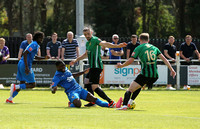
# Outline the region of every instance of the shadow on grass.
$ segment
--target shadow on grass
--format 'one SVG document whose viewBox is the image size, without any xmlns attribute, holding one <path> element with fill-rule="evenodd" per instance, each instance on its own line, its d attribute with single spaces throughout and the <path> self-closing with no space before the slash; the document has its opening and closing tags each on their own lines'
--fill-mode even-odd
<svg viewBox="0 0 200 129">
<path fill-rule="evenodd" d="M 42 107 L 45 108 L 57 108 L 70 109 L 70 110 L 73 109 L 89 109 L 89 107 L 83 107 L 79 108 L 73 107 Z"/>
<path fill-rule="evenodd" d="M 21 104 L 19 105 L 28 104 L 33 104 L 31 103 L 5 103 L 3 104 L 10 105 L 18 105 Z"/>
</svg>

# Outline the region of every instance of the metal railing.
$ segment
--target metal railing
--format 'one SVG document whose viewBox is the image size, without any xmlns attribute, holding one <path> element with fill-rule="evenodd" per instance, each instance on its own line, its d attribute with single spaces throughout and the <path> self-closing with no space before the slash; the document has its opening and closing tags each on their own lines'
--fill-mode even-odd
<svg viewBox="0 0 200 129">
<path fill-rule="evenodd" d="M 176 88 L 179 89 L 180 89 L 180 72 L 181 62 L 185 62 L 185 60 L 180 59 L 179 51 L 177 51 L 176 55 L 176 59 L 175 63 L 176 67 Z M 83 71 L 84 67 L 84 65 L 89 65 L 86 63 L 84 63 L 89 61 L 86 59 L 79 61 L 79 70 L 82 71 Z M 102 59 L 102 61 L 108 62 L 113 61 L 120 61 L 117 59 Z M 83 85 L 83 76 L 80 76 L 79 78 L 79 82 L 82 87 Z M 39 60 L 43 62 L 46 61 L 57 61 L 57 59 L 46 59 L 44 60 Z M 18 61 L 18 58 L 10 58 L 7 60 L 12 61 Z M 65 59 L 62 61 L 66 61 L 68 62 L 74 59 Z M 123 62 L 127 61 L 127 59 L 120 59 L 121 62 Z M 199 62 L 199 60 L 195 59 L 197 60 L 193 59 L 195 60 L 192 60 L 192 62 Z M 157 59 L 157 62 L 162 62 L 162 60 L 161 59 Z M 140 61 L 139 59 L 135 59 L 135 61 Z M 173 61 L 169 60 L 167 61 L 171 62 Z"/>
</svg>

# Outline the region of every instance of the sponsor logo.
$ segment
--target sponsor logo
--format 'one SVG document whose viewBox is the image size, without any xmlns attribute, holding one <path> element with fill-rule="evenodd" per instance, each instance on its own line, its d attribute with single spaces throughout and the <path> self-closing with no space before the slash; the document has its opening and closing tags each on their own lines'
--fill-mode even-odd
<svg viewBox="0 0 200 129">
<path fill-rule="evenodd" d="M 140 73 L 141 69 L 139 68 L 119 68 L 114 70 L 114 74 L 121 74 L 123 76 L 127 76 L 128 74 L 132 74 L 134 76 L 138 75 Z"/>
<path fill-rule="evenodd" d="M 32 51 L 32 48 L 30 46 L 29 51 Z"/>
<path fill-rule="evenodd" d="M 31 69 L 35 72 L 43 72 L 43 68 L 33 68 Z"/>
</svg>

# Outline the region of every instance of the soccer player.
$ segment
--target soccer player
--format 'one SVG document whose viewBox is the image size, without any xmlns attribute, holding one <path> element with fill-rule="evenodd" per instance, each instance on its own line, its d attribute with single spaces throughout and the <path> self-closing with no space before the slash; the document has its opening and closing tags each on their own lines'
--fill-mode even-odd
<svg viewBox="0 0 200 129">
<path fill-rule="evenodd" d="M 80 60 L 84 59 L 84 58 L 88 57 L 88 59 L 90 67 L 89 73 L 86 76 L 85 82 L 87 86 L 86 85 L 88 91 L 94 95 L 94 91 L 102 98 L 105 100 L 107 100 L 109 103 L 110 104 L 114 103 L 114 101 L 110 99 L 100 87 L 99 85 L 100 73 L 102 72 L 103 68 L 103 64 L 101 58 L 101 46 L 109 48 L 117 48 L 126 47 L 127 43 L 113 44 L 105 41 L 101 41 L 99 38 L 92 35 L 92 30 L 86 26 L 83 30 L 84 35 L 88 42 L 86 42 L 86 52 L 82 55 L 75 59 L 70 62 L 70 65 L 73 65 Z M 90 103 L 87 105 L 84 106 L 91 106 L 94 104 Z"/>
<path fill-rule="evenodd" d="M 84 89 L 78 84 L 74 78 L 75 77 L 77 77 L 81 75 L 89 72 L 89 69 L 84 70 L 83 72 L 73 73 L 70 72 L 63 61 L 61 60 L 59 60 L 55 62 L 57 70 L 53 78 L 52 84 L 51 87 L 52 92 L 54 95 L 57 89 L 57 86 L 58 84 L 62 86 L 65 90 L 65 92 L 67 95 L 70 102 L 69 103 L 69 107 L 76 107 L 80 108 L 81 107 L 81 103 L 80 99 L 82 99 L 90 102 L 94 104 L 96 104 L 102 107 L 111 107 L 111 108 L 115 107 L 115 104 L 110 104 L 106 102 L 102 101 L 99 99 L 95 97 L 89 92 Z"/>
<path fill-rule="evenodd" d="M 153 84 L 158 79 L 157 62 L 157 57 L 158 57 L 163 60 L 163 61 L 168 67 L 171 72 L 171 76 L 175 77 L 176 73 L 168 61 L 163 55 L 158 48 L 148 43 L 149 41 L 149 34 L 147 33 L 143 33 L 139 35 L 140 44 L 133 52 L 130 58 L 125 62 L 123 64 L 119 63 L 116 66 L 116 68 L 121 68 L 129 65 L 133 62 L 135 58 L 139 57 L 141 62 L 141 69 L 142 69 L 140 73 L 136 78 L 130 85 L 128 89 L 124 95 L 123 106 L 118 110 L 127 110 L 128 106 L 132 104 L 132 103 L 139 93 L 141 89 L 141 87 L 145 85 L 150 83 Z M 132 97 L 131 95 L 132 93 Z M 131 100 L 130 98 L 131 96 Z"/>
<path fill-rule="evenodd" d="M 22 57 L 18 63 L 18 68 L 17 75 L 16 79 L 20 81 L 20 83 L 19 85 L 11 84 L 10 95 L 10 96 L 6 101 L 6 103 L 13 103 L 13 99 L 18 93 L 21 89 L 32 88 L 34 88 L 36 84 L 35 81 L 34 73 L 31 67 L 32 67 L 32 63 L 34 58 L 39 60 L 42 59 L 47 59 L 50 57 L 42 57 L 34 56 L 37 54 L 39 47 L 38 43 L 39 44 L 43 42 L 44 34 L 43 32 L 36 32 L 33 37 L 33 42 L 27 46 L 26 50 L 24 52 Z"/>
</svg>

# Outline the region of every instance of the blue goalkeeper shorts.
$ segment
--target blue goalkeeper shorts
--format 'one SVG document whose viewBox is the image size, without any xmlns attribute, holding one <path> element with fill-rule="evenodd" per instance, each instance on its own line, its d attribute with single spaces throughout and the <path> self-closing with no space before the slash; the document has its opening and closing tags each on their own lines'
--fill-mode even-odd
<svg viewBox="0 0 200 129">
<path fill-rule="evenodd" d="M 34 73 L 32 69 L 33 68 L 29 68 L 30 71 L 28 75 L 25 73 L 25 66 L 24 62 L 20 61 L 19 60 L 18 67 L 17 75 L 16 79 L 20 81 L 24 81 L 28 83 L 34 83 L 35 82 L 35 78 Z"/>
<path fill-rule="evenodd" d="M 87 91 L 81 87 L 79 88 L 68 93 L 67 94 L 65 90 L 65 92 L 67 95 L 70 102 L 73 103 L 74 100 L 77 99 L 81 99 L 86 100 L 88 93 L 88 91 Z"/>
</svg>

